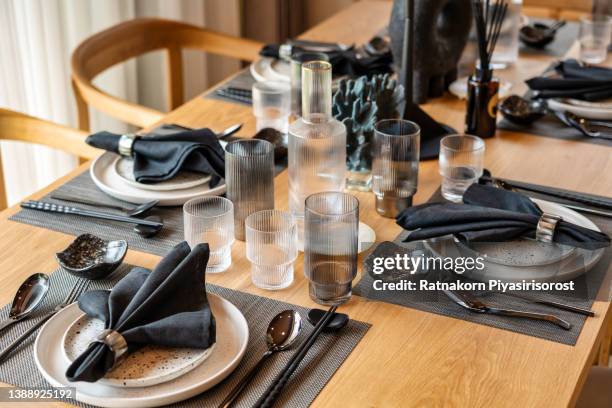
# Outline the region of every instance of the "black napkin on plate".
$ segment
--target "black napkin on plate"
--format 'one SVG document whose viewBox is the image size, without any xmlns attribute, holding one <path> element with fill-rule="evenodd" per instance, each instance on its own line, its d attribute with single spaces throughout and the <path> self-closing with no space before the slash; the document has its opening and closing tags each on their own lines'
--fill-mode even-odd
<svg viewBox="0 0 612 408">
<path fill-rule="evenodd" d="M 489 186 L 474 184 L 463 195 L 464 204 L 450 203 L 429 203 L 409 208 L 401 212 L 397 219 L 397 224 L 410 232 L 405 241 L 421 240 L 453 234 L 468 242 L 499 242 L 515 240 L 520 237 L 535 238 L 536 227 L 542 212 L 538 206 L 527 197 L 518 193 Z M 553 239 L 556 243 L 592 250 L 610 246 L 610 238 L 605 234 L 595 231 L 561 220 L 557 225 Z"/>
<path fill-rule="evenodd" d="M 352 47 L 346 50 L 337 50 L 324 52 L 329 56 L 329 61 L 332 65 L 333 74 L 338 75 L 360 76 L 365 75 L 369 76 L 377 74 L 382 74 L 391 72 L 393 59 L 390 51 L 381 55 L 358 57 L 357 51 Z M 260 50 L 260 55 L 266 57 L 279 59 L 279 53 L 280 45 L 276 44 L 267 44 Z M 296 46 L 292 46 L 292 53 L 308 51 Z"/>
<path fill-rule="evenodd" d="M 153 183 L 171 179 L 181 170 L 207 174 L 211 175 L 210 187 L 215 187 L 224 176 L 225 166 L 224 151 L 215 134 L 208 128 L 193 130 L 188 130 L 164 136 L 146 137 L 138 137 L 134 142 L 132 148 L 134 164 L 134 178 L 141 183 Z M 85 142 L 94 147 L 117 153 L 121 135 L 103 131 L 88 136 Z"/>
<path fill-rule="evenodd" d="M 596 101 L 612 97 L 612 69 L 594 66 L 584 66 L 574 59 L 569 59 L 564 61 L 559 62 L 554 68 L 556 75 L 545 75 L 532 78 L 526 81 L 527 84 L 531 90 L 535 91 L 535 96 L 541 98 L 570 98 L 581 99 L 589 101 Z"/>
<path fill-rule="evenodd" d="M 172 347 L 201 348 L 208 348 L 216 342 L 216 325 L 207 298 L 205 283 L 205 271 L 209 256 L 209 248 L 207 244 L 198 244 L 192 251 L 186 242 L 182 242 L 173 248 L 169 254 L 163 258 L 153 271 L 138 267 L 131 270 L 111 291 L 97 290 L 84 293 L 78 300 L 79 308 L 89 316 L 104 321 L 104 327 L 119 332 L 128 344 L 128 352 L 132 352 L 140 347 L 150 344 Z M 94 382 L 103 377 L 112 367 L 115 354 L 105 345 L 97 343 L 88 347 L 69 367 L 66 372 L 66 378 L 70 381 Z"/>
</svg>

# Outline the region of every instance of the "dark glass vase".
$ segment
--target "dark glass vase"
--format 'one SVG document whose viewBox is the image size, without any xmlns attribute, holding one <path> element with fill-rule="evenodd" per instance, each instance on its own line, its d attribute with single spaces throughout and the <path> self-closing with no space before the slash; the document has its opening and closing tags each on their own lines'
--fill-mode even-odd
<svg viewBox="0 0 612 408">
<path fill-rule="evenodd" d="M 469 134 L 478 136 L 482 138 L 488 138 L 495 135 L 496 127 L 498 97 L 499 85 L 499 80 L 488 75 L 484 77 L 477 74 L 472 76 L 468 80 L 467 105 L 466 115 L 465 132 Z"/>
</svg>

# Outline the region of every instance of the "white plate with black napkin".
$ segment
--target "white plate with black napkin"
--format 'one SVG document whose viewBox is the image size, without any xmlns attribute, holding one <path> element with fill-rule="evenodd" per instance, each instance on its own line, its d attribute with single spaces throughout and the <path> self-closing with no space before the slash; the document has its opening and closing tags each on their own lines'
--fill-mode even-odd
<svg viewBox="0 0 612 408">
<path fill-rule="evenodd" d="M 154 200 L 158 200 L 160 206 L 174 206 L 181 205 L 193 198 L 208 195 L 221 195 L 225 193 L 226 187 L 224 182 L 210 189 L 208 182 L 193 187 L 176 190 L 164 191 L 155 191 L 139 188 L 136 186 L 128 183 L 119 175 L 115 169 L 115 163 L 119 156 L 117 154 L 106 152 L 95 160 L 90 168 L 90 175 L 96 186 L 105 193 L 113 197 L 130 203 L 139 204 Z"/>
<path fill-rule="evenodd" d="M 69 382 L 64 375 L 70 363 L 66 358 L 62 349 L 62 340 L 67 329 L 82 313 L 76 303 L 64 309 L 48 321 L 41 329 L 34 345 L 34 357 L 38 370 L 51 385 L 57 387 L 76 387 L 76 400 L 85 403 L 105 407 L 144 407 L 163 406 L 190 398 L 215 386 L 229 375 L 239 364 L 245 352 L 249 336 L 247 323 L 241 312 L 230 302 L 209 292 L 208 297 L 211 308 L 216 320 L 217 342 L 211 355 L 201 364 L 178 378 L 151 387 L 119 388 L 101 383 Z"/>
</svg>

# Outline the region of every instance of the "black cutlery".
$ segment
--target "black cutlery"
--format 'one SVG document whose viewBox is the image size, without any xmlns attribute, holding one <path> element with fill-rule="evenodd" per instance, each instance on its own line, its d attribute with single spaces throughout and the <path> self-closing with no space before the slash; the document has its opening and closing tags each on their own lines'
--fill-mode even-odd
<svg viewBox="0 0 612 408">
<path fill-rule="evenodd" d="M 591 310 L 578 307 L 558 302 L 552 301 L 543 300 L 531 297 L 527 295 L 505 292 L 494 292 L 503 295 L 513 297 L 524 300 L 531 303 L 541 304 L 555 308 L 572 312 L 580 314 L 591 317 L 595 317 L 595 313 Z"/>
<path fill-rule="evenodd" d="M 604 139 L 608 140 L 612 140 L 612 122 L 608 122 L 599 120 L 591 120 L 579 117 L 571 112 L 564 112 L 560 114 L 563 114 L 568 124 L 578 130 L 584 135 L 588 137 Z M 608 128 L 611 132 L 604 132 L 599 130 L 595 130 L 594 127 L 601 127 Z"/>
<path fill-rule="evenodd" d="M 160 229 L 164 226 L 163 222 L 152 221 L 147 219 L 142 219 L 120 215 L 97 211 L 80 209 L 80 208 L 58 205 L 53 203 L 32 200 L 21 203 L 21 208 L 30 209 L 51 213 L 55 213 L 71 215 L 76 215 L 113 221 L 128 223 L 143 226 L 151 227 Z"/>
<path fill-rule="evenodd" d="M 498 187 L 510 190 L 523 190 L 545 195 L 576 202 L 608 210 L 612 210 L 612 199 L 608 199 L 589 197 L 579 193 L 570 192 L 557 190 L 550 187 L 534 184 L 511 180 L 504 179 L 493 177 L 489 171 L 485 170 L 482 177 L 480 179 L 480 184 L 485 184 L 490 183 Z"/>
<path fill-rule="evenodd" d="M 271 384 L 257 401 L 254 406 L 260 408 L 267 408 L 272 407 L 284 388 L 288 381 L 321 333 L 325 328 L 329 322 L 334 316 L 337 306 L 335 305 L 328 310 L 318 322 L 313 331 L 309 336 L 299 347 L 289 362 L 285 366 L 281 372 L 276 376 Z"/>
<path fill-rule="evenodd" d="M 465 309 L 476 313 L 497 315 L 511 317 L 525 318 L 529 319 L 549 322 L 567 330 L 571 330 L 571 324 L 555 315 L 501 308 L 490 306 L 479 300 L 460 292 L 451 290 L 443 290 L 444 293 L 454 302 Z"/>
</svg>

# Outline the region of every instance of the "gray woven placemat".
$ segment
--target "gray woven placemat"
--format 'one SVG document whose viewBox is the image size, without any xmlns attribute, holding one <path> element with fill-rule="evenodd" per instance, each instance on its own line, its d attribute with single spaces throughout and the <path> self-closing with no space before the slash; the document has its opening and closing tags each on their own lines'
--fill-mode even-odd
<svg viewBox="0 0 612 408">
<path fill-rule="evenodd" d="M 256 362 L 266 349 L 265 332 L 270 319 L 282 310 L 295 309 L 304 317 L 303 331 L 300 335 L 303 340 L 312 331 L 312 327 L 305 319 L 308 309 L 303 307 L 209 284 L 208 291 L 219 295 L 233 303 L 244 315 L 248 323 L 250 336 L 246 352 L 241 363 L 231 375 L 216 387 L 189 400 L 172 405 L 178 407 L 216 407 L 242 377 Z M 308 407 L 325 385 L 367 332 L 370 326 L 366 323 L 352 320 L 342 331 L 335 334 L 322 334 L 296 372 L 278 402 L 278 406 Z M 33 357 L 33 336 L 0 365 L 0 381 L 22 387 L 44 387 L 49 386 L 37 369 Z M 32 318 L 13 326 L 0 336 L 0 349 L 4 347 L 36 321 L 38 317 L 63 299 L 76 279 L 62 270 L 58 270 L 51 275 L 51 289 L 43 307 Z M 283 367 L 293 354 L 290 349 L 272 357 L 243 394 L 238 402 L 237 406 L 242 407 L 252 406 L 267 387 L 272 379 Z M 130 270 L 131 265 L 122 265 L 116 273 L 107 280 L 93 282 L 89 289 L 109 289 L 126 273 Z M 9 304 L 0 309 L 1 319 L 8 315 Z M 85 407 L 89 405 L 70 400 L 70 403 Z"/>
<path fill-rule="evenodd" d="M 379 275 L 371 274 L 374 257 L 386 257 L 406 254 L 410 256 L 429 255 L 429 250 L 420 242 L 402 243 L 406 232 L 402 232 L 393 242 L 385 242 L 377 246 L 364 261 L 362 278 L 355 287 L 353 293 L 366 298 L 390 303 L 512 331 L 561 343 L 575 345 L 584 324 L 586 316 L 524 301 L 503 294 L 478 292 L 474 294 L 491 305 L 554 314 L 571 323 L 571 330 L 565 330 L 546 322 L 474 313 L 466 310 L 454 303 L 441 292 L 433 291 L 406 291 L 375 290 L 373 286 L 375 279 L 382 279 L 387 282 L 405 280 L 418 282 L 422 279 L 432 282 L 444 280 L 470 281 L 464 277 L 442 271 L 422 271 L 414 275 L 394 273 L 393 271 Z M 559 302 L 590 309 L 612 264 L 612 248 L 607 248 L 601 260 L 587 273 L 575 279 L 575 291 L 571 293 L 555 291 L 543 291 L 519 292 L 534 298 Z M 588 216 L 604 233 L 612 234 L 612 220 L 602 217 Z M 439 190 L 429 201 L 433 202 L 442 200 Z M 609 288 L 605 293 L 611 293 Z"/>
<path fill-rule="evenodd" d="M 252 86 L 255 82 L 255 80 L 251 74 L 249 68 L 244 69 L 234 77 L 228 81 L 223 83 L 216 87 L 205 95 L 204 98 L 209 99 L 214 99 L 218 100 L 246 105 L 251 107 L 251 103 L 247 103 L 243 101 L 219 95 L 215 91 L 218 89 L 230 87 L 248 90 L 251 90 Z"/>
</svg>

